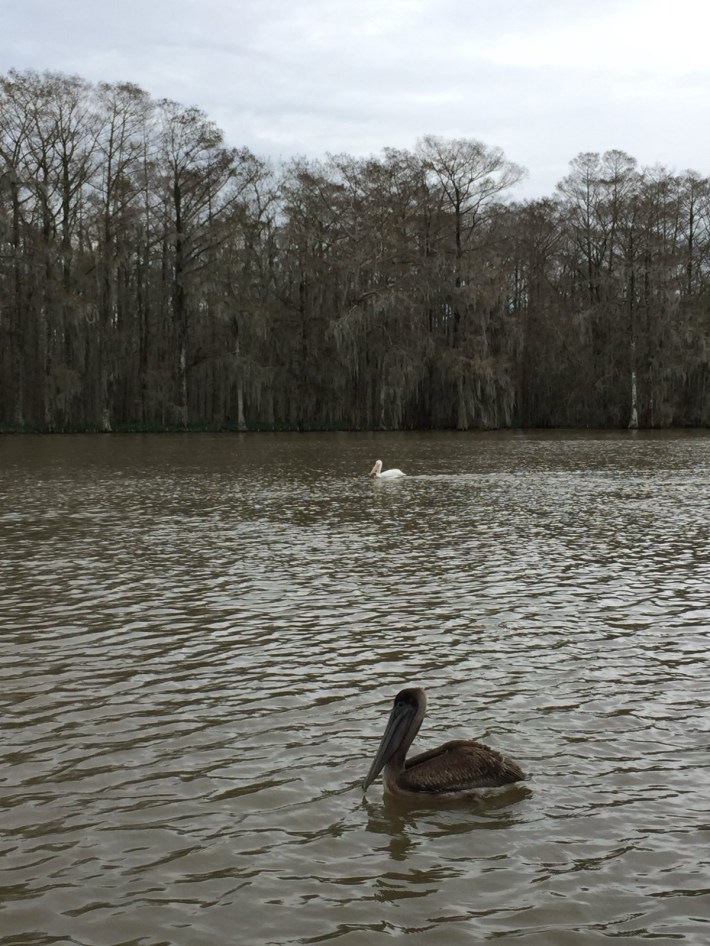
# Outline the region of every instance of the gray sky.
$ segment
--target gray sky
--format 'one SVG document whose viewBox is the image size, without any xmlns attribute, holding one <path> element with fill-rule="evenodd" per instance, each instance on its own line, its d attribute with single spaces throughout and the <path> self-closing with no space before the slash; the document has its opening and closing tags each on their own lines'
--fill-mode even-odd
<svg viewBox="0 0 710 946">
<path fill-rule="evenodd" d="M 324 156 L 327 152 L 369 155 L 387 146 L 409 148 L 424 134 L 474 138 L 502 148 L 508 158 L 527 167 L 529 174 L 515 196 L 532 197 L 550 194 L 579 151 L 625 150 L 645 165 L 662 164 L 677 172 L 690 168 L 710 174 L 710 2 L 701 0 L 287 0 L 0 0 L 0 70 L 48 69 L 78 74 L 92 81 L 133 81 L 152 95 L 200 107 L 224 130 L 228 142 L 276 159 L 295 155 Z"/>
</svg>

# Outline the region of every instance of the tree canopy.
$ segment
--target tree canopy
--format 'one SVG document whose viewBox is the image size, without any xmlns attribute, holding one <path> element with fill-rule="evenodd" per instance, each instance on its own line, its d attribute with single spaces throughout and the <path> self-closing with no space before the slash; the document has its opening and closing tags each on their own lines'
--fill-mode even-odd
<svg viewBox="0 0 710 946">
<path fill-rule="evenodd" d="M 228 146 L 220 129 L 199 109 L 152 98 L 133 84 L 91 84 L 78 77 L 52 73 L 12 72 L 0 79 L 0 426 L 7 430 L 208 428 L 373 429 L 544 426 L 707 425 L 710 421 L 710 183 L 697 172 L 640 167 L 624 151 L 579 154 L 552 196 L 537 201 L 513 202 L 509 190 L 525 173 L 499 150 L 476 140 L 424 136 L 412 151 L 387 148 L 378 156 L 327 155 L 321 160 L 294 159 L 278 167 L 246 150 Z"/>
</svg>

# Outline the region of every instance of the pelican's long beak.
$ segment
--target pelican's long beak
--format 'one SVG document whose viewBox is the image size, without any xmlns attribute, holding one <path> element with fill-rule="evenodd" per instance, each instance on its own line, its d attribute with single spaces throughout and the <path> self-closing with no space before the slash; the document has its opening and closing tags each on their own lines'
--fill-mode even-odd
<svg viewBox="0 0 710 946">
<path fill-rule="evenodd" d="M 376 462 L 369 474 L 370 478 L 371 477 L 375 476 L 378 468 Z"/>
<path fill-rule="evenodd" d="M 376 779 L 382 769 L 401 747 L 410 731 L 417 713 L 416 707 L 410 705 L 394 706 L 391 713 L 383 736 L 375 757 L 369 771 L 362 784 L 364 791 Z M 405 755 L 411 738 L 404 748 Z"/>
</svg>

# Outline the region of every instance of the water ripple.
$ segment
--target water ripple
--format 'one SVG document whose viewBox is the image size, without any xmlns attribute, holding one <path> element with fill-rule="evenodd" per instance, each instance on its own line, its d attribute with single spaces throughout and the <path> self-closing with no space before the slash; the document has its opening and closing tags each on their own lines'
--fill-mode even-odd
<svg viewBox="0 0 710 946">
<path fill-rule="evenodd" d="M 2 566 L 0 701 L 3 715 L 0 943 L 4 946 L 210 944 L 237 941 L 259 946 L 330 942 L 358 946 L 398 935 L 428 946 L 486 941 L 569 946 L 620 937 L 637 946 L 649 940 L 704 946 L 710 934 L 710 807 L 707 802 L 710 732 L 708 561 L 710 436 L 688 435 L 382 435 L 249 437 L 21 438 L 6 440 L 0 470 Z M 422 683 L 430 691 L 430 715 L 417 744 L 473 735 L 506 750 L 532 774 L 527 783 L 467 805 L 415 805 L 383 799 L 376 785 L 363 800 L 360 786 L 395 692 L 404 683 Z M 376 453 L 413 474 L 387 485 L 366 480 Z"/>
</svg>

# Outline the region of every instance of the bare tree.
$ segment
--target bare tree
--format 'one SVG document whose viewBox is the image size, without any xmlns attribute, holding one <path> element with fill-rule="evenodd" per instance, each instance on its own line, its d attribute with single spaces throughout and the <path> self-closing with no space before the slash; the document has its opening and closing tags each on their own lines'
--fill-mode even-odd
<svg viewBox="0 0 710 946">
<path fill-rule="evenodd" d="M 639 167 L 622 150 L 578 155 L 552 198 L 513 205 L 507 195 L 523 172 L 497 149 L 469 139 L 423 138 L 414 150 L 390 149 L 365 159 L 344 154 L 289 162 L 275 171 L 245 149 L 230 148 L 204 112 L 165 100 L 157 102 L 131 84 L 98 84 L 55 73 L 12 72 L 0 79 L 0 426 L 41 430 L 210 427 L 383 428 L 525 425 L 628 425 L 710 424 L 710 184 L 699 173 Z"/>
</svg>

